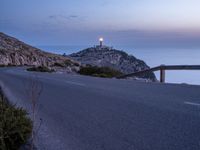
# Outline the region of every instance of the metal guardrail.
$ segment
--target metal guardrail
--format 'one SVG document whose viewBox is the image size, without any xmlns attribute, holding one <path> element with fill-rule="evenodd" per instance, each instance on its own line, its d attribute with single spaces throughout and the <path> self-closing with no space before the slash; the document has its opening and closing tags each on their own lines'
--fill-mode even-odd
<svg viewBox="0 0 200 150">
<path fill-rule="evenodd" d="M 200 70 L 200 65 L 162 65 L 160 66 L 155 67 L 145 70 L 136 72 L 124 75 L 117 77 L 119 79 L 130 77 L 136 76 L 151 72 L 160 71 L 160 82 L 163 83 L 165 82 L 165 70 Z"/>
</svg>

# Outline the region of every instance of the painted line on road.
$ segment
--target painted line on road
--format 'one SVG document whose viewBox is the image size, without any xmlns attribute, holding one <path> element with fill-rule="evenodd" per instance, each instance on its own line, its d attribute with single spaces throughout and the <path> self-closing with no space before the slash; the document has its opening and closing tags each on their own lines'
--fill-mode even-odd
<svg viewBox="0 0 200 150">
<path fill-rule="evenodd" d="M 196 106 L 200 106 L 200 103 L 197 103 L 185 101 L 184 104 Z"/>
<path fill-rule="evenodd" d="M 85 88 L 86 85 L 81 83 L 70 81 L 65 81 L 65 83 L 76 85 L 80 86 L 84 86 Z"/>
</svg>

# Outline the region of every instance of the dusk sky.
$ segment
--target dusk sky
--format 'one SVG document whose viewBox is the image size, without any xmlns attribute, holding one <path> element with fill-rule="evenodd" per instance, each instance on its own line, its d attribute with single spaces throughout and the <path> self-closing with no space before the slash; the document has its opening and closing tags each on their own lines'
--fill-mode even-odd
<svg viewBox="0 0 200 150">
<path fill-rule="evenodd" d="M 0 31 L 18 38 L 33 45 L 93 45 L 97 43 L 97 39 L 102 36 L 105 38 L 107 44 L 116 45 L 133 45 L 137 47 L 200 47 L 200 0 L 0 0 Z"/>
</svg>

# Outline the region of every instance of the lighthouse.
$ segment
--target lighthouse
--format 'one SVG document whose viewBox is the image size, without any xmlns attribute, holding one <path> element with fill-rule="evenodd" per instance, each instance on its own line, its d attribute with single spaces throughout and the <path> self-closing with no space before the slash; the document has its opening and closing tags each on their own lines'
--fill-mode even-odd
<svg viewBox="0 0 200 150">
<path fill-rule="evenodd" d="M 99 37 L 100 47 L 104 46 L 103 45 L 103 41 L 105 40 L 101 37 L 100 39 Z"/>
</svg>

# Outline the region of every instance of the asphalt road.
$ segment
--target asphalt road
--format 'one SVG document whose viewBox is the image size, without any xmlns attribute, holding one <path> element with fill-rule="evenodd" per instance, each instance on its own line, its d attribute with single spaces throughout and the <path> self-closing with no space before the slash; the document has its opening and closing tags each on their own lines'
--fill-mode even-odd
<svg viewBox="0 0 200 150">
<path fill-rule="evenodd" d="M 37 136 L 37 146 L 42 150 L 133 150 L 200 150 L 200 86 L 168 84 L 150 83 L 145 83 L 127 80 L 107 79 L 88 77 L 84 76 L 41 73 L 31 73 L 23 70 L 23 68 L 0 68 L 0 84 L 3 86 L 4 90 L 12 102 L 24 107 L 30 111 L 30 100 L 25 92 L 31 77 L 36 77 L 43 84 L 43 90 L 40 98 L 38 101 L 39 107 L 37 116 L 38 120 L 42 118 L 42 123 Z"/>
</svg>

